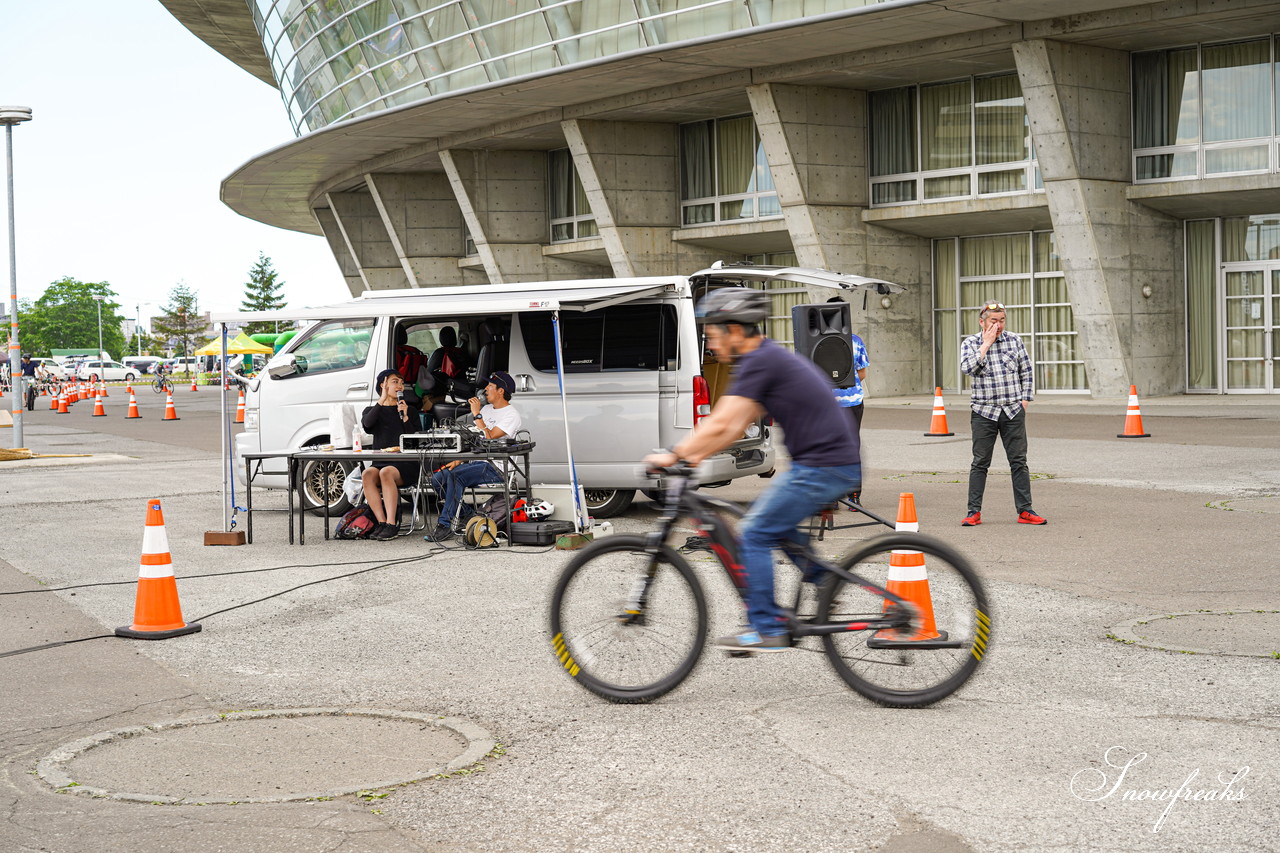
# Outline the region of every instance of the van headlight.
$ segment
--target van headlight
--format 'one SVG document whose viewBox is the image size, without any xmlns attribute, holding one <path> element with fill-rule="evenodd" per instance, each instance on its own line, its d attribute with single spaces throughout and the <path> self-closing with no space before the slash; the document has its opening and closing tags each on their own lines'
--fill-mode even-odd
<svg viewBox="0 0 1280 853">
<path fill-rule="evenodd" d="M 249 432 L 254 432 L 258 431 L 259 421 L 259 413 L 256 409 L 245 412 L 244 431 Z"/>
</svg>

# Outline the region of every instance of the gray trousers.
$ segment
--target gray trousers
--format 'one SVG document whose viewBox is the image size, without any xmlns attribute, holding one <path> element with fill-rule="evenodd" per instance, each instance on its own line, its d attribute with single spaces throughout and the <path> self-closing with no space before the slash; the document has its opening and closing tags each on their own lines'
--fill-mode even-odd
<svg viewBox="0 0 1280 853">
<path fill-rule="evenodd" d="M 1032 505 L 1029 470 L 1026 459 L 1027 455 L 1026 415 L 1024 410 L 1012 418 L 1002 412 L 997 422 L 971 411 L 971 426 L 973 458 L 969 478 L 968 513 L 981 511 L 987 476 L 997 435 L 1001 438 L 1012 476 L 1012 483 L 1016 512 L 1032 511 Z"/>
</svg>

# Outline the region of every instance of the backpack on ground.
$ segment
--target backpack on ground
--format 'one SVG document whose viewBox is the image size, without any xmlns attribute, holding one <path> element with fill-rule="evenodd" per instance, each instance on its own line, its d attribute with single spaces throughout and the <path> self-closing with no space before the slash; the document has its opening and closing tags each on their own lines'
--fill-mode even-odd
<svg viewBox="0 0 1280 853">
<path fill-rule="evenodd" d="M 378 523 L 375 515 L 369 505 L 365 504 L 350 510 L 341 517 L 334 530 L 334 537 L 340 539 L 363 539 L 369 536 Z"/>
<path fill-rule="evenodd" d="M 523 498 L 515 499 L 514 507 L 510 508 L 504 495 L 498 494 L 490 497 L 478 510 L 481 515 L 490 519 L 496 524 L 498 531 L 507 532 L 511 521 L 524 521 L 527 517 L 524 510 L 526 502 Z"/>
</svg>

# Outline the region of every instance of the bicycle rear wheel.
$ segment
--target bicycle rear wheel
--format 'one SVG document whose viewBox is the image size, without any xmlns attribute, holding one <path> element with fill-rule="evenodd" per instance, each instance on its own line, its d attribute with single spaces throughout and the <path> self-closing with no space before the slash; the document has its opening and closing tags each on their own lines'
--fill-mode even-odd
<svg viewBox="0 0 1280 853">
<path fill-rule="evenodd" d="M 672 691 L 692 672 L 705 645 L 708 618 L 704 591 L 686 560 L 665 544 L 656 556 L 645 553 L 643 535 L 614 535 L 581 549 L 563 570 L 553 593 L 550 616 L 553 651 L 566 671 L 584 688 L 615 703 L 645 703 Z M 638 585 L 653 570 L 643 607 L 636 608 L 633 599 Z"/>
<path fill-rule="evenodd" d="M 838 563 L 842 569 L 884 586 L 921 607 L 921 623 L 906 630 L 857 631 L 823 635 L 824 650 L 834 669 L 851 688 L 870 700 L 889 707 L 924 707 L 953 694 L 973 675 L 989 648 L 992 627 L 990 606 L 980 579 L 965 557 L 944 542 L 917 534 L 895 533 L 873 539 Z M 817 614 L 820 622 L 851 622 L 880 617 L 889 601 L 831 573 L 820 590 Z M 923 554 L 924 567 L 901 568 L 896 574 L 925 580 L 888 581 L 891 556 L 895 550 L 901 553 L 899 562 L 918 563 L 910 554 Z"/>
</svg>

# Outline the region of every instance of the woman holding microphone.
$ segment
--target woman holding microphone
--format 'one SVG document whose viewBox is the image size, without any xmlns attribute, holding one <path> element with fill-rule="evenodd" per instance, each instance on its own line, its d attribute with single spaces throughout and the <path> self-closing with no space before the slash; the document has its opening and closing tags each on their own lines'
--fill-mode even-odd
<svg viewBox="0 0 1280 853">
<path fill-rule="evenodd" d="M 399 448 L 401 435 L 418 431 L 419 418 L 404 399 L 405 381 L 396 371 L 388 369 L 378 374 L 376 384 L 380 397 L 378 401 L 364 410 L 362 417 L 362 428 L 373 436 L 372 450 Z M 420 463 L 379 461 L 373 464 L 363 472 L 362 481 L 365 498 L 379 523 L 370 534 L 370 539 L 387 540 L 395 538 L 399 531 L 398 512 L 400 488 L 406 483 L 418 481 Z"/>
</svg>

